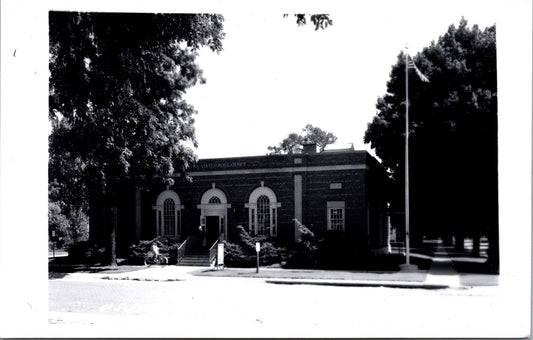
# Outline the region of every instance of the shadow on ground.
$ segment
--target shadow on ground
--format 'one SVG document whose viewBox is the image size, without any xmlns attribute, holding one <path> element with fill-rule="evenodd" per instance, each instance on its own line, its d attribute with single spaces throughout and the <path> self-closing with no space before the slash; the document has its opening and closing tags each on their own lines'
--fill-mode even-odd
<svg viewBox="0 0 533 340">
<path fill-rule="evenodd" d="M 140 270 L 146 268 L 145 266 L 134 265 L 130 265 L 121 259 L 117 260 L 119 265 L 116 267 L 106 266 L 99 263 L 73 263 L 68 257 L 60 257 L 60 258 L 49 259 L 48 267 L 49 279 L 60 279 L 72 273 L 104 273 L 115 274 Z"/>
<path fill-rule="evenodd" d="M 452 258 L 453 265 L 457 272 L 462 273 L 498 275 L 499 271 L 497 267 L 488 262 L 487 259 L 471 258 L 472 259 L 464 258 Z"/>
</svg>

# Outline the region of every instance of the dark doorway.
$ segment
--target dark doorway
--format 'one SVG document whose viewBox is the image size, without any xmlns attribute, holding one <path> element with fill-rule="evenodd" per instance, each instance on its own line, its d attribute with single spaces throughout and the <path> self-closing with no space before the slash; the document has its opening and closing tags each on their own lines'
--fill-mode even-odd
<svg viewBox="0 0 533 340">
<path fill-rule="evenodd" d="M 220 220 L 219 216 L 207 216 L 206 219 L 206 229 L 207 245 L 205 246 L 209 247 L 218 239 L 219 235 L 219 228 Z"/>
</svg>

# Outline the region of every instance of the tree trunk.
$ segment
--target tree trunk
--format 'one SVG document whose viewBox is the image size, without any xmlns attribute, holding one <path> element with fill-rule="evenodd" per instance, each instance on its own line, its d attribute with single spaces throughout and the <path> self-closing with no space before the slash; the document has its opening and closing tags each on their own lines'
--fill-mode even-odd
<svg viewBox="0 0 533 340">
<path fill-rule="evenodd" d="M 113 267 L 117 267 L 116 248 L 116 222 L 117 206 L 112 206 L 107 209 L 108 211 L 108 217 L 106 222 L 108 231 L 108 240 L 107 265 Z"/>
<path fill-rule="evenodd" d="M 444 232 L 443 232 L 441 237 L 444 246 L 450 246 L 453 244 L 453 240 L 452 235 L 450 232 L 446 231 Z"/>
<path fill-rule="evenodd" d="M 457 231 L 455 234 L 455 250 L 458 251 L 464 251 L 464 242 L 465 236 L 463 232 L 461 231 Z"/>
</svg>

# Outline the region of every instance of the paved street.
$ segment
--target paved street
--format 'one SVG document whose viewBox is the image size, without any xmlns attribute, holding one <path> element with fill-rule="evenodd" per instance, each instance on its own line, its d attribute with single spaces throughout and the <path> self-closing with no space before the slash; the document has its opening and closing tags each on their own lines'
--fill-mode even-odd
<svg viewBox="0 0 533 340">
<path fill-rule="evenodd" d="M 193 337 L 254 336 L 279 337 L 320 337 L 347 336 L 351 337 L 448 336 L 494 336 L 505 330 L 505 321 L 497 311 L 506 304 L 495 287 L 454 288 L 432 290 L 376 287 L 352 287 L 270 284 L 263 279 L 191 276 L 187 275 L 177 276 L 171 281 L 141 281 L 121 279 L 111 280 L 85 274 L 80 274 L 49 281 L 49 320 L 52 330 L 64 335 L 72 324 L 82 327 L 84 336 L 135 336 L 152 337 L 156 336 Z M 74 335 L 81 336 L 78 326 Z"/>
</svg>

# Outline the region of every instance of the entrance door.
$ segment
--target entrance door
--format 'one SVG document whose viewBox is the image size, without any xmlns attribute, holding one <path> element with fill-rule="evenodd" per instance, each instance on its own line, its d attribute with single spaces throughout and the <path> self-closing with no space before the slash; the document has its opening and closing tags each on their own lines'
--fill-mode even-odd
<svg viewBox="0 0 533 340">
<path fill-rule="evenodd" d="M 219 216 L 207 216 L 206 219 L 206 229 L 207 247 L 209 247 L 216 241 L 219 236 L 219 230 L 220 220 Z"/>
</svg>

